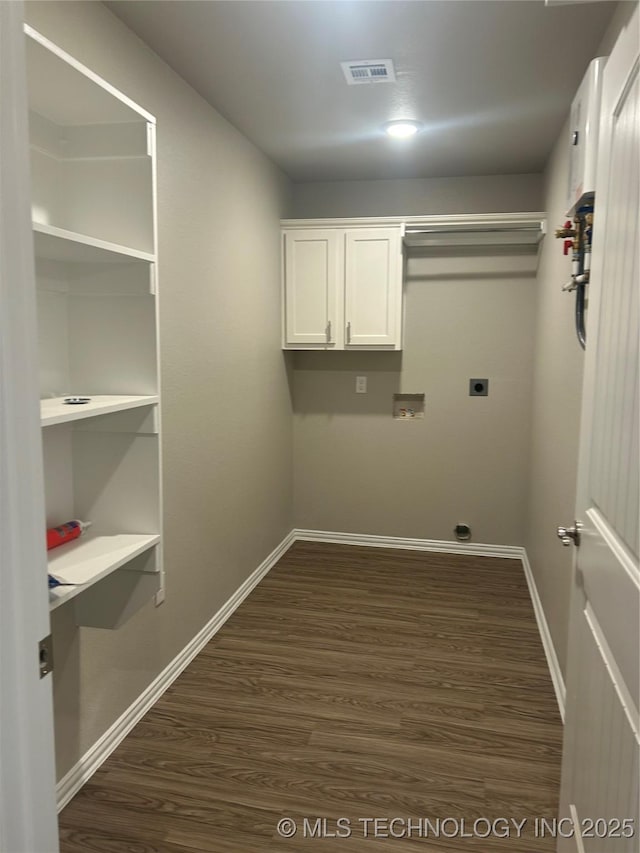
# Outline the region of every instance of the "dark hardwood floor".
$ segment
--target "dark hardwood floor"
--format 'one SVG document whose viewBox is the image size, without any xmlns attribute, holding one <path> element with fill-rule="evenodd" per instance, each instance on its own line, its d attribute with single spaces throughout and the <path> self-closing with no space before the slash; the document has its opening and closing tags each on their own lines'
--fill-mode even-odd
<svg viewBox="0 0 640 853">
<path fill-rule="evenodd" d="M 164 853 L 280 851 L 400 851 L 492 853 L 553 853 L 555 840 L 536 833 L 535 819 L 555 817 L 559 785 L 562 728 L 523 573 L 519 561 L 297 542 L 60 815 L 61 853 Z M 294 818 L 299 828 L 293 839 L 280 837 L 275 827 L 284 816 Z"/>
</svg>

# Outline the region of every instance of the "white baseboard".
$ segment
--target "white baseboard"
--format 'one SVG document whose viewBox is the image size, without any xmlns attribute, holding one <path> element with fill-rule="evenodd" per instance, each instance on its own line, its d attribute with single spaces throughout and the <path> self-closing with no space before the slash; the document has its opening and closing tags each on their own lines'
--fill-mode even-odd
<svg viewBox="0 0 640 853">
<path fill-rule="evenodd" d="M 299 529 L 294 529 L 293 533 L 295 541 L 312 541 L 339 544 L 403 549 L 436 552 L 521 559 L 523 549 L 519 546 L 510 546 L 440 540 L 433 540 L 357 534 Z"/>
<path fill-rule="evenodd" d="M 521 561 L 528 587 L 541 640 L 544 650 L 561 717 L 564 723 L 565 715 L 566 688 L 548 625 L 525 548 L 520 546 L 509 546 L 459 542 L 440 540 L 427 540 L 298 529 L 293 530 L 295 541 L 311 541 L 341 544 L 404 549 L 460 554 L 509 558 Z"/>
<path fill-rule="evenodd" d="M 107 731 L 99 739 L 80 760 L 58 783 L 56 787 L 58 810 L 62 809 L 88 780 L 147 712 L 229 618 L 242 602 L 288 549 L 295 539 L 293 530 L 243 583 L 214 616 Z"/>
<path fill-rule="evenodd" d="M 63 808 L 88 780 L 195 657 L 295 541 L 307 541 L 459 554 L 519 559 L 522 563 L 536 619 L 563 722 L 566 692 L 562 674 L 526 552 L 523 547 L 417 539 L 294 529 L 244 582 L 215 615 L 87 752 L 73 768 L 58 782 L 56 791 L 59 811 Z"/>
<path fill-rule="evenodd" d="M 521 548 L 521 558 L 525 576 L 547 662 L 555 693 L 562 721 L 565 722 L 566 687 L 542 604 L 525 548 Z"/>
</svg>

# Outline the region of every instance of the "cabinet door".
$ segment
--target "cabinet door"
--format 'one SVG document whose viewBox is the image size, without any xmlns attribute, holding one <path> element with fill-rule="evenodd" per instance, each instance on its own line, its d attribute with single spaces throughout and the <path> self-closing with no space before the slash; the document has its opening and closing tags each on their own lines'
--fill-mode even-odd
<svg viewBox="0 0 640 853">
<path fill-rule="evenodd" d="M 285 295 L 284 346 L 308 345 L 308 348 L 336 348 L 336 292 L 339 282 L 341 246 L 338 232 L 334 230 L 302 230 L 284 232 L 284 287 Z"/>
<path fill-rule="evenodd" d="M 345 348 L 384 346 L 388 348 L 401 349 L 402 263 L 400 228 L 347 231 L 345 239 L 346 262 L 345 267 Z"/>
</svg>

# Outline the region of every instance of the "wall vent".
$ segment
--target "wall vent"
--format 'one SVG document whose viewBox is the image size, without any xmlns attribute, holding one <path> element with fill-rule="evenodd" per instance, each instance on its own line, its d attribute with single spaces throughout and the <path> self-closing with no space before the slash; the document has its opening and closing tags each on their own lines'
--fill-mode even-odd
<svg viewBox="0 0 640 853">
<path fill-rule="evenodd" d="M 395 82 L 396 80 L 394 68 L 392 60 L 366 60 L 342 62 L 341 66 L 348 85 L 354 85 L 374 83 L 382 83 Z"/>
</svg>

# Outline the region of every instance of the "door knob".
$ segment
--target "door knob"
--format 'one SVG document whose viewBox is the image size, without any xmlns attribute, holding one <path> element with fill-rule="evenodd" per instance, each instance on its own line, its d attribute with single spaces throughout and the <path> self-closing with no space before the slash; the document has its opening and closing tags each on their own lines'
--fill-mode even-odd
<svg viewBox="0 0 640 853">
<path fill-rule="evenodd" d="M 557 529 L 557 535 L 564 546 L 569 546 L 573 543 L 578 547 L 580 543 L 580 532 L 582 525 L 579 521 L 575 521 L 573 526 L 569 527 L 559 526 Z"/>
</svg>

